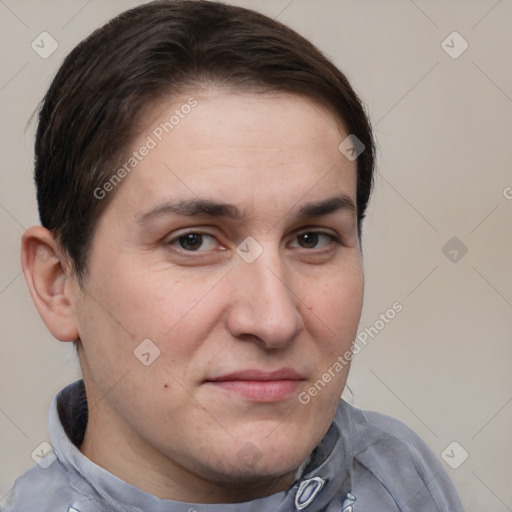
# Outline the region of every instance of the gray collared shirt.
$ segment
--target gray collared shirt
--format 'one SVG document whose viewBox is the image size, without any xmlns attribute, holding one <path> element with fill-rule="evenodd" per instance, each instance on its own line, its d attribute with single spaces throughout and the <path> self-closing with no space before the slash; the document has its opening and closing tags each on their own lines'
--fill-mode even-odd
<svg viewBox="0 0 512 512">
<path fill-rule="evenodd" d="M 87 459 L 76 446 L 83 437 L 87 421 L 87 404 L 82 380 L 63 389 L 52 402 L 49 420 L 49 428 L 53 449 L 43 456 L 37 465 L 18 478 L 8 500 L 6 512 L 247 512 L 265 511 L 278 512 L 397 512 L 463 512 L 463 507 L 451 482 L 440 462 L 425 444 L 408 427 L 396 420 L 378 413 L 363 411 L 341 401 L 330 429 L 312 454 L 300 477 L 288 490 L 248 502 L 233 504 L 193 504 L 159 499 L 123 481 Z"/>
</svg>

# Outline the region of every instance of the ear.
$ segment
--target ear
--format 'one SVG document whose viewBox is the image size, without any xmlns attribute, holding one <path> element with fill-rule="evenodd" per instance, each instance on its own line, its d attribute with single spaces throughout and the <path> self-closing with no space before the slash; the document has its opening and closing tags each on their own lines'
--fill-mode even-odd
<svg viewBox="0 0 512 512">
<path fill-rule="evenodd" d="M 74 341 L 79 338 L 74 309 L 75 295 L 78 289 L 76 278 L 72 275 L 70 266 L 53 234 L 41 225 L 27 229 L 22 238 L 22 268 L 33 301 L 42 319 L 54 337 L 61 341 Z"/>
</svg>

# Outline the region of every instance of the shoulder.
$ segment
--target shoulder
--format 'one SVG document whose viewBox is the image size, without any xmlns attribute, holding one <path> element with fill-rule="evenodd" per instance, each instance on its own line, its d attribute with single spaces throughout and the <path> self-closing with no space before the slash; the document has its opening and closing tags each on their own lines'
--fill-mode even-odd
<svg viewBox="0 0 512 512">
<path fill-rule="evenodd" d="M 368 430 L 372 431 L 372 440 L 383 442 L 393 442 L 402 445 L 414 454 L 424 454 L 428 456 L 435 456 L 425 442 L 409 427 L 404 423 L 397 419 L 384 414 L 372 411 L 368 411 L 350 406 L 354 410 Z"/>
<path fill-rule="evenodd" d="M 68 510 L 86 510 L 92 512 L 112 510 L 111 508 L 102 505 L 101 500 L 95 499 L 85 483 L 71 477 L 67 469 L 57 458 L 47 468 L 36 465 L 17 478 L 13 487 L 7 495 L 0 507 L 3 512 L 26 512 L 30 511 L 45 512 L 68 512 Z"/>
<path fill-rule="evenodd" d="M 342 423 L 349 418 L 351 435 L 351 446 L 354 462 L 354 478 L 360 478 L 365 484 L 383 488 L 394 499 L 398 510 L 449 510 L 454 512 L 463 511 L 462 505 L 455 489 L 440 461 L 424 441 L 417 436 L 410 428 L 400 421 L 384 414 L 359 409 L 342 401 L 336 415 Z"/>
<path fill-rule="evenodd" d="M 60 464 L 54 461 L 51 465 L 45 468 L 36 465 L 17 478 L 16 482 L 6 498 L 5 508 L 5 512 L 18 512 L 30 510 L 37 510 L 43 512 L 54 510 L 68 510 L 64 506 L 70 502 L 70 494 L 71 490 L 64 472 L 59 468 Z M 51 502 L 47 501 L 51 498 Z"/>
<path fill-rule="evenodd" d="M 352 435 L 354 455 L 359 455 L 369 450 L 373 451 L 378 447 L 382 448 L 390 445 L 403 456 L 419 462 L 424 456 L 427 463 L 440 463 L 425 442 L 406 425 L 402 422 L 392 417 L 376 412 L 359 409 L 341 400 L 337 413 L 336 421 L 341 420 L 340 424 L 349 421 Z"/>
</svg>

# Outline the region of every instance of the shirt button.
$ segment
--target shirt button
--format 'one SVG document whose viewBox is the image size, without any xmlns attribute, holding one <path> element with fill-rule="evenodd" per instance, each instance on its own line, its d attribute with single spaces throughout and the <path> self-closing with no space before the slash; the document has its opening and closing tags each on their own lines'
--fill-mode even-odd
<svg viewBox="0 0 512 512">
<path fill-rule="evenodd" d="M 353 512 L 354 510 L 354 505 L 356 501 L 356 497 L 354 496 L 350 493 L 348 493 L 343 503 L 341 512 Z"/>
<path fill-rule="evenodd" d="M 295 504 L 296 510 L 300 511 L 306 508 L 317 496 L 321 490 L 325 482 L 325 480 L 319 477 L 313 477 L 313 478 L 302 481 L 296 494 L 295 499 Z"/>
</svg>

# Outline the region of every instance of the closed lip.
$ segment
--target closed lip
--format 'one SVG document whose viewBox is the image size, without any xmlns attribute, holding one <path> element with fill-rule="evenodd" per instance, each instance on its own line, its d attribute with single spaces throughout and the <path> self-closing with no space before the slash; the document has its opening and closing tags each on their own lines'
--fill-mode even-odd
<svg viewBox="0 0 512 512">
<path fill-rule="evenodd" d="M 221 382 L 242 380 L 245 381 L 276 381 L 285 380 L 300 381 L 305 379 L 300 373 L 293 369 L 289 368 L 282 368 L 273 371 L 269 371 L 256 369 L 248 369 L 225 374 L 211 378 L 208 378 L 207 381 L 212 382 Z"/>
<path fill-rule="evenodd" d="M 284 368 L 271 371 L 255 369 L 248 369 L 225 374 L 206 380 L 205 384 L 213 386 L 217 389 L 230 394 L 234 394 L 247 400 L 254 402 L 263 403 L 280 402 L 288 399 L 297 392 L 304 378 L 301 374 L 294 370 L 289 368 Z"/>
</svg>

